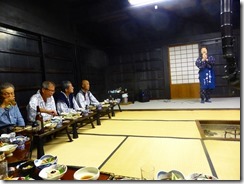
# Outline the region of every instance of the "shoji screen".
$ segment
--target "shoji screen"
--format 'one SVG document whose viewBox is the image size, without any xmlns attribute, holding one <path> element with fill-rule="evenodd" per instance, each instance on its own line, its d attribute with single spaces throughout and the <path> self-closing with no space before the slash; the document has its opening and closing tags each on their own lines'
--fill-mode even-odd
<svg viewBox="0 0 244 184">
<path fill-rule="evenodd" d="M 169 55 L 171 79 L 171 84 L 177 84 L 194 83 L 198 83 L 198 69 L 195 65 L 196 60 L 199 55 L 199 51 L 198 44 L 193 44 L 189 45 L 186 45 L 170 47 L 169 50 Z"/>
</svg>

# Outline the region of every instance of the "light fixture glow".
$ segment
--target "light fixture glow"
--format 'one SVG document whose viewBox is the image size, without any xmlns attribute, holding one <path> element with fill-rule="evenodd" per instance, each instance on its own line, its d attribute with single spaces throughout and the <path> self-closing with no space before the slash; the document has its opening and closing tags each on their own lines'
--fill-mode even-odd
<svg viewBox="0 0 244 184">
<path fill-rule="evenodd" d="M 131 5 L 134 6 L 142 6 L 156 3 L 161 2 L 166 0 L 128 0 Z"/>
</svg>

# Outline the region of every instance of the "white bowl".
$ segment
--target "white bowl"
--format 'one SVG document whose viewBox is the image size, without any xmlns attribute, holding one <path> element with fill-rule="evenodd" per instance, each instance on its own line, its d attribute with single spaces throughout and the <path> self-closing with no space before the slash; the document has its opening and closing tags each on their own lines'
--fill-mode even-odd
<svg viewBox="0 0 244 184">
<path fill-rule="evenodd" d="M 5 153 L 6 157 L 12 156 L 14 151 L 15 151 L 18 146 L 17 144 L 9 144 L 5 145 L 1 147 L 0 146 L 0 151 Z"/>
<path fill-rule="evenodd" d="M 39 176 L 40 177 L 44 180 L 58 180 L 63 177 L 63 176 L 67 171 L 67 166 L 65 165 L 56 164 L 45 168 L 40 171 Z"/>
<path fill-rule="evenodd" d="M 217 180 L 219 179 L 215 177 L 215 176 L 203 174 L 201 173 L 193 173 L 186 177 L 186 180 Z"/>
<path fill-rule="evenodd" d="M 156 180 L 185 180 L 185 178 L 183 174 L 179 171 L 175 170 L 172 170 L 168 172 L 162 171 L 158 171 L 158 173 L 156 175 Z"/>
<path fill-rule="evenodd" d="M 35 166 L 39 169 L 44 169 L 42 168 L 48 167 L 52 165 L 57 164 L 58 158 L 57 160 L 57 156 L 48 155 L 44 155 L 39 159 L 34 160 L 34 162 Z"/>
<path fill-rule="evenodd" d="M 94 167 L 85 167 L 83 168 L 82 168 L 76 171 L 73 176 L 75 180 L 97 180 L 99 178 L 100 174 L 100 172 L 98 168 Z"/>
</svg>

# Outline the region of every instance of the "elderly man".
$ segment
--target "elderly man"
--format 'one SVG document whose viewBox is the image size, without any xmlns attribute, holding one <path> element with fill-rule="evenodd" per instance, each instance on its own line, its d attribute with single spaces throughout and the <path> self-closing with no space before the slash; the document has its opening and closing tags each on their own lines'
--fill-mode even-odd
<svg viewBox="0 0 244 184">
<path fill-rule="evenodd" d="M 6 82 L 1 84 L 0 85 L 0 129 L 4 127 L 7 127 L 8 125 L 13 126 L 25 126 L 25 124 L 24 120 L 22 116 L 15 100 L 15 88 L 13 84 Z M 2 132 L 0 130 L 0 133 L 4 133 Z M 9 130 L 8 128 L 7 131 Z"/>
<path fill-rule="evenodd" d="M 99 105 L 99 102 L 98 101 L 89 90 L 90 90 L 90 85 L 88 80 L 82 80 L 81 85 L 81 89 L 77 94 L 76 96 L 76 100 L 79 106 L 82 110 L 83 112 L 83 110 L 87 110 L 90 104 L 91 105 Z"/>
<path fill-rule="evenodd" d="M 64 112 L 66 113 L 75 112 L 75 110 L 79 110 L 80 109 L 75 99 L 73 94 L 74 92 L 74 88 L 71 82 L 69 81 L 62 81 L 61 87 L 61 91 L 58 93 L 54 95 L 54 96 L 56 103 L 57 110 L 58 114 L 62 114 L 60 113 Z"/>
<path fill-rule="evenodd" d="M 51 119 L 52 117 L 57 115 L 56 107 L 53 95 L 55 91 L 55 85 L 53 82 L 49 81 L 45 81 L 42 83 L 42 87 L 41 89 L 37 91 L 37 93 L 33 95 L 30 99 L 29 103 L 27 106 L 27 117 L 29 121 L 33 122 L 35 121 L 36 113 L 36 109 L 38 105 L 39 107 L 44 121 Z"/>
</svg>

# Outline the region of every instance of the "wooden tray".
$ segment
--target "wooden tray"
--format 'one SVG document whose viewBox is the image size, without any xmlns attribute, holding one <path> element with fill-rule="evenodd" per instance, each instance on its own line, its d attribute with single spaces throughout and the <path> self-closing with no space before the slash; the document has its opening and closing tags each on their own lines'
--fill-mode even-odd
<svg viewBox="0 0 244 184">
<path fill-rule="evenodd" d="M 83 167 L 81 166 L 66 166 L 68 167 L 67 171 L 61 179 L 62 180 L 74 180 L 73 176 L 76 171 L 81 168 Z M 114 174 L 112 173 L 102 172 L 101 170 L 98 180 L 112 180 L 114 176 Z M 40 178 L 38 174 L 39 174 L 40 170 L 36 169 L 36 171 L 31 175 L 29 176 L 35 180 L 42 180 L 42 178 Z M 8 175 L 14 177 L 19 177 L 19 174 L 16 168 L 11 175 Z"/>
</svg>

